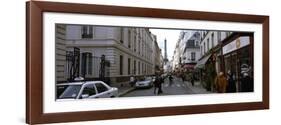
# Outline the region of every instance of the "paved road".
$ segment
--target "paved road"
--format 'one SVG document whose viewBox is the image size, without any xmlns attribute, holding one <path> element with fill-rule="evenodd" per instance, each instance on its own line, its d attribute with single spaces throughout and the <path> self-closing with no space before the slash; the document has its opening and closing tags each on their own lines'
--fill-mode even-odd
<svg viewBox="0 0 281 125">
<path fill-rule="evenodd" d="M 169 80 L 167 79 L 165 79 L 164 84 L 163 82 L 162 87 L 163 93 L 159 95 L 175 95 L 190 94 L 194 94 L 192 90 L 185 84 L 187 83 L 182 82 L 182 80 L 178 78 L 174 77 L 173 83 L 171 84 L 169 84 Z M 153 93 L 154 89 L 153 86 L 152 88 L 146 89 L 137 89 L 131 92 L 124 95 L 122 96 L 125 97 L 129 97 L 146 96 L 152 96 L 155 94 Z"/>
</svg>

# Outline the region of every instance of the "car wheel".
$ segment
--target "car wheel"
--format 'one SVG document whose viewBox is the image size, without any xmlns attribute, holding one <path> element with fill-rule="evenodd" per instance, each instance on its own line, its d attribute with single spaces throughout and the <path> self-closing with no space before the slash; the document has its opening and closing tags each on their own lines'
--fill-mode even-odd
<svg viewBox="0 0 281 125">
<path fill-rule="evenodd" d="M 110 96 L 110 98 L 115 98 L 115 96 Z"/>
</svg>

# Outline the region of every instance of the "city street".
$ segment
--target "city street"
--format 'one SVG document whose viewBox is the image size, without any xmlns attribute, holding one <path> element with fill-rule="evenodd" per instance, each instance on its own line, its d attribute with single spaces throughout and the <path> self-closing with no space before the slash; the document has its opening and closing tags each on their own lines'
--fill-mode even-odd
<svg viewBox="0 0 281 125">
<path fill-rule="evenodd" d="M 168 76 L 173 75 L 173 80 L 171 83 L 167 77 L 161 85 L 162 92 L 158 96 L 169 95 L 177 95 L 204 94 L 214 92 L 222 93 L 229 92 L 253 92 L 253 60 L 252 53 L 253 33 L 245 33 L 222 31 L 166 29 L 161 29 L 134 27 L 117 27 L 88 25 L 56 24 L 56 31 L 56 84 L 57 88 L 56 97 L 81 99 L 88 98 L 121 97 L 155 96 L 153 84 L 155 75 Z M 74 82 L 80 82 L 78 88 Z M 156 82 L 156 86 L 160 87 L 160 82 Z M 194 86 L 189 82 L 194 80 Z M 182 81 L 182 78 L 191 81 Z"/>
<path fill-rule="evenodd" d="M 204 89 L 197 86 L 191 86 L 191 83 L 187 82 L 188 81 L 183 82 L 180 78 L 174 77 L 173 82 L 173 83 L 169 85 L 169 80 L 167 77 L 162 85 L 162 87 L 163 93 L 159 94 L 160 96 L 165 95 L 176 95 L 197 94 L 201 94 L 208 93 L 204 91 Z M 126 94 L 121 97 L 129 97 L 146 96 L 154 96 L 154 87 L 150 87 L 152 88 L 142 89 L 137 89 Z"/>
</svg>

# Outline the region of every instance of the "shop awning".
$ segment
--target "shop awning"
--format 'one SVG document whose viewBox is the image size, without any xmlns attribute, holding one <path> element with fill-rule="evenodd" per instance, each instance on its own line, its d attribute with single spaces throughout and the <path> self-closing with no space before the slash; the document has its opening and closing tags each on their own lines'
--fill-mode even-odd
<svg viewBox="0 0 281 125">
<path fill-rule="evenodd" d="M 186 64 L 185 63 L 184 68 L 194 68 L 194 63 L 193 65 L 191 64 Z"/>
<path fill-rule="evenodd" d="M 211 54 L 198 61 L 196 65 L 195 64 L 195 68 L 203 68 L 208 60 L 211 56 Z"/>
</svg>

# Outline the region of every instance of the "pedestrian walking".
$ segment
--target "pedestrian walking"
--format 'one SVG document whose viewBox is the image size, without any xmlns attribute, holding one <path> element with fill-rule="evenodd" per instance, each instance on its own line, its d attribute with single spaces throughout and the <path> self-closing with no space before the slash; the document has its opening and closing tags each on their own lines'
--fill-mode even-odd
<svg viewBox="0 0 281 125">
<path fill-rule="evenodd" d="M 226 77 L 225 77 L 223 72 L 221 72 L 216 76 L 215 81 L 215 87 L 218 93 L 225 93 L 226 92 L 227 82 Z"/>
<path fill-rule="evenodd" d="M 191 73 L 191 83 L 193 87 L 194 85 L 194 75 L 195 74 Z"/>
<path fill-rule="evenodd" d="M 157 95 L 158 95 L 159 91 L 160 82 L 160 78 L 159 77 L 161 76 L 157 75 L 156 76 L 155 80 L 153 84 L 154 84 L 154 94 Z"/>
<path fill-rule="evenodd" d="M 132 88 L 134 86 L 136 81 L 133 75 L 130 77 L 130 82 L 129 83 Z"/>
<path fill-rule="evenodd" d="M 236 92 L 236 86 L 234 76 L 230 70 L 229 70 L 227 74 L 227 80 L 228 82 L 227 91 L 225 92 L 230 93 Z"/>
<path fill-rule="evenodd" d="M 169 75 L 169 85 L 170 87 L 173 82 L 173 78 L 172 75 Z"/>
<path fill-rule="evenodd" d="M 184 72 L 183 74 L 182 72 L 181 76 L 183 83 L 185 79 L 185 77 Z"/>
<path fill-rule="evenodd" d="M 159 94 L 163 93 L 162 88 L 162 83 L 164 83 L 164 79 L 166 78 L 160 76 L 160 81 L 158 94 Z"/>
<path fill-rule="evenodd" d="M 163 78 L 161 76 L 157 75 L 155 80 L 154 83 L 154 94 L 157 95 L 163 93 L 162 89 L 162 85 L 161 85 L 163 81 Z"/>
</svg>

